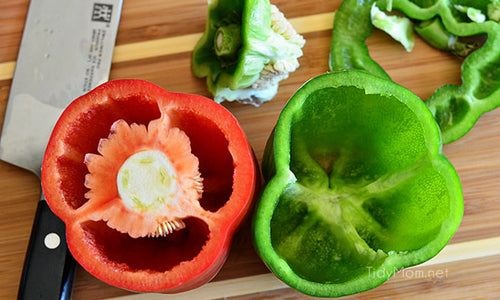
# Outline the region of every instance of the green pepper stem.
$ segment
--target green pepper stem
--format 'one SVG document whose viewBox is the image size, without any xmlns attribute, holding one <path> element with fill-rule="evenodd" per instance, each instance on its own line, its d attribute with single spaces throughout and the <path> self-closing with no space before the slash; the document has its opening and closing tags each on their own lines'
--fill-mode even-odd
<svg viewBox="0 0 500 300">
<path fill-rule="evenodd" d="M 214 40 L 214 49 L 217 56 L 222 57 L 230 57 L 236 54 L 241 46 L 242 42 L 241 34 L 241 30 L 239 26 L 235 24 L 230 24 L 230 25 L 219 27 L 215 33 Z"/>
</svg>

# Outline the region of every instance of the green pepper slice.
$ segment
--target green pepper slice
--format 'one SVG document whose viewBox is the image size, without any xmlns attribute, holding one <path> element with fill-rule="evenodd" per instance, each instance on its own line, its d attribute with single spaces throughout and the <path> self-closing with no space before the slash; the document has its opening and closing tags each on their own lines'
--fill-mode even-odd
<svg viewBox="0 0 500 300">
<path fill-rule="evenodd" d="M 495 15 L 496 10 L 493 1 L 481 1 L 467 2 L 469 6 L 465 6 L 466 1 L 430 0 L 404 0 L 382 1 L 369 0 L 365 1 L 345 0 L 337 12 L 335 18 L 331 44 L 330 65 L 331 70 L 362 69 L 384 78 L 390 78 L 387 74 L 369 55 L 366 40 L 373 31 L 373 26 L 370 22 L 369 13 L 373 4 L 380 4 L 382 8 L 388 6 L 386 2 L 390 2 L 390 7 L 401 12 L 413 20 L 424 21 L 424 28 L 417 25 L 417 32 L 432 45 L 438 48 L 462 55 L 467 55 L 462 65 L 462 85 L 446 85 L 439 88 L 426 102 L 441 129 L 444 143 L 449 143 L 460 138 L 470 130 L 482 114 L 500 106 L 500 23 L 492 19 L 487 19 L 483 22 L 478 17 L 481 13 L 490 18 Z M 456 39 L 473 36 L 487 36 L 486 42 L 480 47 Z M 344 38 L 348 34 L 354 37 L 349 39 Z M 358 24 L 354 28 L 351 24 Z"/>
<path fill-rule="evenodd" d="M 284 282 L 301 292 L 313 296 L 334 297 L 352 294 L 373 288 L 383 283 L 397 270 L 423 262 L 436 255 L 448 242 L 458 227 L 463 214 L 463 198 L 459 178 L 454 168 L 442 153 L 442 145 L 438 126 L 424 103 L 410 91 L 393 82 L 362 71 L 344 71 L 324 74 L 309 81 L 293 95 L 281 113 L 266 148 L 262 167 L 267 184 L 256 207 L 253 223 L 253 237 L 256 250 L 268 267 Z"/>
<path fill-rule="evenodd" d="M 362 2 L 355 0 L 344 0 L 335 14 L 334 23 L 332 33 L 330 57 L 329 63 L 331 71 L 353 69 L 365 70 L 386 79 L 391 79 L 383 68 L 370 57 L 368 48 L 366 44 L 366 39 L 372 34 L 374 27 L 370 20 L 371 12 L 371 8 L 375 0 L 367 0 Z"/>
</svg>

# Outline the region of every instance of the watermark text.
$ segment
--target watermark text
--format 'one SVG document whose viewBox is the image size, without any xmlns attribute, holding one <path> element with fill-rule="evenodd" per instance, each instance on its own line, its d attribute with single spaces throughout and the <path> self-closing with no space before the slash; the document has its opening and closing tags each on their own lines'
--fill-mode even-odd
<svg viewBox="0 0 500 300">
<path fill-rule="evenodd" d="M 399 270 L 395 268 L 393 270 L 375 269 L 369 265 L 367 268 L 370 276 L 378 278 L 388 278 L 393 273 L 397 275 L 401 276 L 406 279 L 444 279 L 448 277 L 448 269 L 436 269 L 430 270 L 414 269 L 410 268 L 404 269 Z"/>
</svg>

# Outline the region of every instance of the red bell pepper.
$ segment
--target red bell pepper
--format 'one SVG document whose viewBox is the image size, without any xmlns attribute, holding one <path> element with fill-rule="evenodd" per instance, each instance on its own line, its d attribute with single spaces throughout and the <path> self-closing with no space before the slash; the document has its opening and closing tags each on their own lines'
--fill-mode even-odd
<svg viewBox="0 0 500 300">
<path fill-rule="evenodd" d="M 227 257 L 232 237 L 248 213 L 259 185 L 259 171 L 251 148 L 242 129 L 233 115 L 222 106 L 201 96 L 167 92 L 154 84 L 140 80 L 116 80 L 104 84 L 77 99 L 65 110 L 56 124 L 46 150 L 42 167 L 42 187 L 49 206 L 66 224 L 68 246 L 75 259 L 92 275 L 112 285 L 133 291 L 174 293 L 189 290 L 208 282 L 219 270 Z"/>
</svg>

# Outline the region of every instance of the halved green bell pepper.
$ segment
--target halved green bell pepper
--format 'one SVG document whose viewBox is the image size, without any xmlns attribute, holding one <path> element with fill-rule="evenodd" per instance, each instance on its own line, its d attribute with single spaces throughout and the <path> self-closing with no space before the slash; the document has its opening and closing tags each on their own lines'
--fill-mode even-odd
<svg viewBox="0 0 500 300">
<path fill-rule="evenodd" d="M 380 9 L 397 10 L 415 22 L 417 32 L 434 47 L 466 57 L 462 65 L 462 84 L 458 86 L 448 84 L 439 88 L 426 102 L 441 129 L 444 143 L 448 143 L 459 139 L 471 129 L 481 115 L 500 106 L 500 24 L 497 19 L 500 11 L 500 3 L 496 0 L 479 0 L 475 1 L 455 0 L 344 0 L 335 17 L 331 43 L 330 64 L 331 70 L 359 69 L 364 70 L 384 78 L 390 78 L 387 74 L 369 55 L 366 40 L 374 30 L 370 20 L 370 11 L 374 5 L 379 5 Z M 464 39 L 487 36 L 486 42 L 479 46 Z"/>
<path fill-rule="evenodd" d="M 384 282 L 397 270 L 423 262 L 436 255 L 448 242 L 458 227 L 463 214 L 463 197 L 460 182 L 455 169 L 442 153 L 442 145 L 439 128 L 425 104 L 410 91 L 393 82 L 362 71 L 345 71 L 324 74 L 309 81 L 293 95 L 281 113 L 266 147 L 263 163 L 263 171 L 267 184 L 256 207 L 253 223 L 253 238 L 256 250 L 268 267 L 284 282 L 301 292 L 313 296 L 334 297 L 352 294 L 373 288 Z"/>
</svg>

